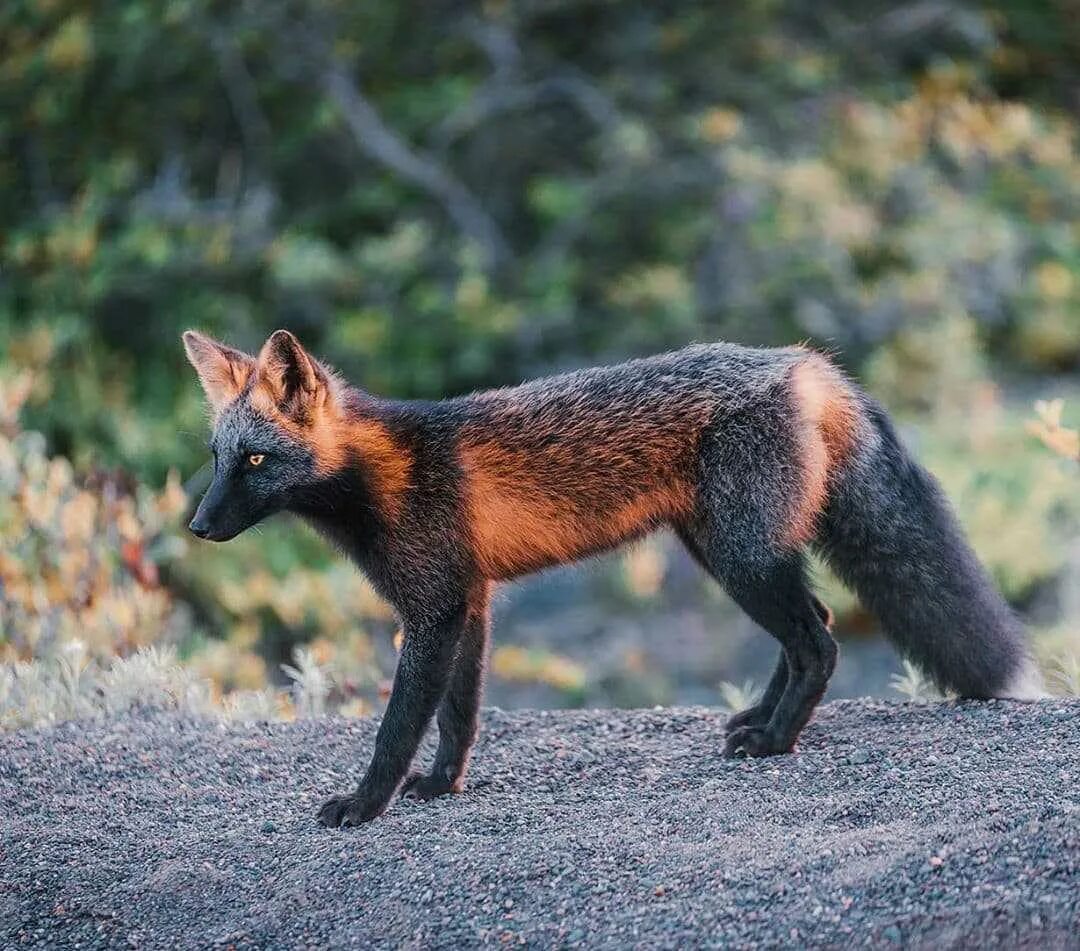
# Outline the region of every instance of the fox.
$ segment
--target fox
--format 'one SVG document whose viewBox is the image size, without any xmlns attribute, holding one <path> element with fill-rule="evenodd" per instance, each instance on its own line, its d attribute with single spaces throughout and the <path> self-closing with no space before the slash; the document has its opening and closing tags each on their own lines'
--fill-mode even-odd
<svg viewBox="0 0 1080 951">
<path fill-rule="evenodd" d="M 253 356 L 191 329 L 182 344 L 206 395 L 212 426 L 213 479 L 188 526 L 197 538 L 223 543 L 277 512 L 299 515 L 351 559 L 398 615 L 404 636 L 393 684 L 366 771 L 353 791 L 329 797 L 316 816 L 324 827 L 356 826 L 382 815 L 397 794 L 422 800 L 462 792 L 478 731 L 494 586 L 517 577 L 608 551 L 667 527 L 700 565 L 781 648 L 761 699 L 725 722 L 724 756 L 764 757 L 791 752 L 825 691 L 839 654 L 828 609 L 812 590 L 807 556 L 816 550 L 878 619 L 887 637 L 941 687 L 965 698 L 1035 700 L 1045 694 L 1024 630 L 975 555 L 936 479 L 907 452 L 886 412 L 826 355 L 805 345 L 766 349 L 715 342 L 438 401 L 408 401 L 379 397 L 347 383 L 287 330 L 276 330 Z M 412 769 L 418 747 L 433 718 L 438 724 L 438 745 L 428 773 Z"/>
</svg>

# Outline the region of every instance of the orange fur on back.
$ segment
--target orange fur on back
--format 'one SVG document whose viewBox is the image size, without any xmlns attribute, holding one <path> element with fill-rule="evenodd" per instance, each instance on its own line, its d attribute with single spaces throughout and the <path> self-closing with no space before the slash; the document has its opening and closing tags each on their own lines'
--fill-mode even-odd
<svg viewBox="0 0 1080 951">
<path fill-rule="evenodd" d="M 658 442 L 655 432 L 638 431 L 634 421 L 585 420 L 576 431 L 557 441 L 534 440 L 525 435 L 518 446 L 480 433 L 468 434 L 459 446 L 459 460 L 463 473 L 466 516 L 476 561 L 487 578 L 503 579 L 604 550 L 690 512 L 695 495 L 688 467 L 695 438 L 686 420 Z"/>
<path fill-rule="evenodd" d="M 808 352 L 806 359 L 795 366 L 791 373 L 791 382 L 799 415 L 798 437 L 802 475 L 801 493 L 790 519 L 782 533 L 782 542 L 793 547 L 804 544 L 814 538 L 819 517 L 826 504 L 830 485 L 837 471 L 849 457 L 855 442 L 859 416 L 857 406 L 839 371 L 822 356 Z"/>
</svg>

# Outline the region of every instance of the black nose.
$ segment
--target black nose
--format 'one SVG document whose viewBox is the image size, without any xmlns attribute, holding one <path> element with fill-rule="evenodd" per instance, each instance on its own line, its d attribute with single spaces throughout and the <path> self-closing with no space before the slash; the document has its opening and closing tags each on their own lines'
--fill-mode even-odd
<svg viewBox="0 0 1080 951">
<path fill-rule="evenodd" d="M 194 519 L 188 526 L 191 532 L 198 537 L 204 539 L 208 537 L 210 530 L 208 526 L 202 523 L 197 523 Z"/>
</svg>

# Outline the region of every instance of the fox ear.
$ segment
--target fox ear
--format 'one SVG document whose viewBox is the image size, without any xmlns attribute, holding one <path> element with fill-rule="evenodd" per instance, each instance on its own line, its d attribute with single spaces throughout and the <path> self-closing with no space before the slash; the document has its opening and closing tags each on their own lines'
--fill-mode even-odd
<svg viewBox="0 0 1080 951">
<path fill-rule="evenodd" d="M 261 349 L 257 363 L 260 382 L 266 386 L 277 405 L 284 411 L 302 415 L 305 409 L 313 405 L 325 395 L 328 382 L 326 373 L 319 364 L 303 347 L 293 334 L 285 330 L 276 330 Z"/>
<path fill-rule="evenodd" d="M 215 413 L 237 397 L 246 384 L 249 377 L 255 366 L 255 360 L 249 355 L 221 344 L 207 336 L 195 331 L 189 330 L 184 333 L 182 338 L 188 359 L 197 372 L 209 403 Z"/>
</svg>

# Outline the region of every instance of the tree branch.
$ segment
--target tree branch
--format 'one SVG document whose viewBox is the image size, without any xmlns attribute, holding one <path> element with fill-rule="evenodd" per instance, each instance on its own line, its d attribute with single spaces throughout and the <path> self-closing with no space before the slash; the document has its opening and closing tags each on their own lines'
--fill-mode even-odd
<svg viewBox="0 0 1080 951">
<path fill-rule="evenodd" d="M 448 148 L 452 143 L 492 118 L 501 114 L 530 109 L 547 102 L 563 100 L 574 106 L 602 131 L 610 131 L 617 125 L 620 117 L 617 108 L 605 94 L 583 78 L 568 73 L 548 77 L 529 84 L 508 85 L 492 80 L 459 110 L 448 116 L 437 128 L 434 139 L 440 150 Z"/>
<path fill-rule="evenodd" d="M 225 31 L 211 26 L 208 31 L 209 43 L 216 59 L 224 88 L 239 126 L 247 148 L 257 160 L 266 155 L 273 137 L 270 125 L 259 104 L 258 91 L 241 54 Z"/>
<path fill-rule="evenodd" d="M 377 110 L 347 74 L 338 66 L 332 65 L 322 70 L 321 79 L 322 89 L 338 109 L 358 148 L 366 155 L 422 189 L 441 203 L 458 228 L 479 246 L 487 270 L 495 270 L 511 258 L 510 249 L 498 226 L 467 187 L 428 155 L 414 150 L 393 130 L 386 124 Z"/>
</svg>

